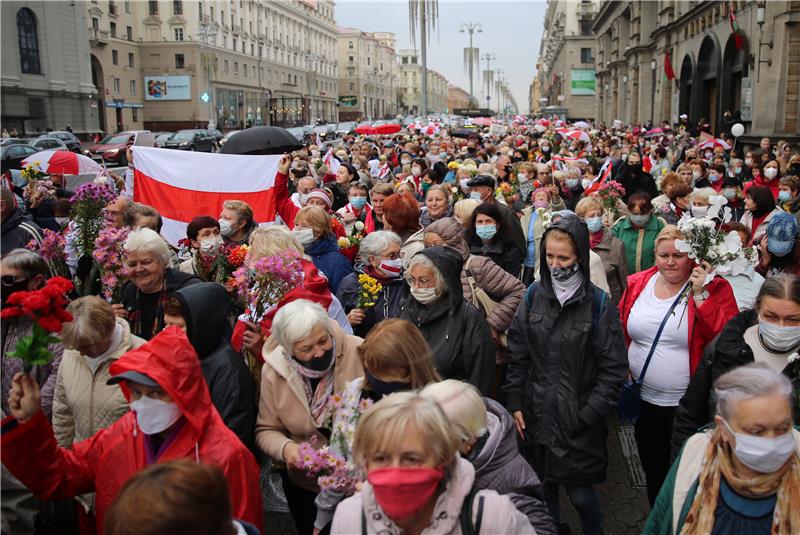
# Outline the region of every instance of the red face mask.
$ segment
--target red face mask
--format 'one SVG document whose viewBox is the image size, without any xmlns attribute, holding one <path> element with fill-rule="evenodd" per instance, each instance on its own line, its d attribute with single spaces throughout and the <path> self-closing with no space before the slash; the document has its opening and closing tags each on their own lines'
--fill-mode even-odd
<svg viewBox="0 0 800 535">
<path fill-rule="evenodd" d="M 409 517 L 419 512 L 435 494 L 439 484 L 444 477 L 444 468 L 383 468 L 370 471 L 366 478 L 372 487 L 377 502 L 388 516 L 394 519 L 401 519 Z"/>
</svg>

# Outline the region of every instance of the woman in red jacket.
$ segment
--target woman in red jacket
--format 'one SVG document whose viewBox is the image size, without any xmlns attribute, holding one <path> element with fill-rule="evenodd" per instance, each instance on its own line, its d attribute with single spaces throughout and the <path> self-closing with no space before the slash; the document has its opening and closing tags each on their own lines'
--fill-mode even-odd
<svg viewBox="0 0 800 535">
<path fill-rule="evenodd" d="M 635 426 L 635 436 L 641 461 L 646 475 L 649 501 L 653 504 L 670 466 L 670 441 L 675 411 L 701 358 L 705 347 L 738 311 L 733 292 L 728 282 L 719 276 L 704 284 L 710 265 L 697 266 L 685 253 L 677 251 L 674 241 L 685 238 L 676 226 L 668 225 L 661 230 L 655 241 L 656 266 L 628 277 L 627 288 L 620 303 L 620 312 L 626 338 L 631 377 L 639 380 L 659 329 L 663 325 L 642 381 L 640 416 Z"/>
<path fill-rule="evenodd" d="M 10 416 L 2 421 L 2 464 L 40 499 L 51 500 L 64 499 L 95 491 L 97 533 L 103 533 L 104 516 L 119 491 L 130 477 L 150 465 L 176 459 L 186 458 L 220 467 L 228 482 L 234 516 L 257 526 L 263 526 L 262 506 L 258 466 L 252 454 L 226 426 L 212 404 L 196 353 L 184 332 L 175 326 L 168 327 L 144 345 L 125 354 L 110 366 L 111 381 L 118 382 L 132 410 L 109 427 L 67 449 L 58 447 L 51 428 L 41 411 L 39 388 L 27 375 L 17 374 L 9 398 Z"/>
</svg>

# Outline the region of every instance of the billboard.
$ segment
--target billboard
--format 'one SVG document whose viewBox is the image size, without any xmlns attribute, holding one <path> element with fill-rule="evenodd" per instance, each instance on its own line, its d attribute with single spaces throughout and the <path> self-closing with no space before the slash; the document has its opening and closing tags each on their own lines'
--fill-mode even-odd
<svg viewBox="0 0 800 535">
<path fill-rule="evenodd" d="M 355 95 L 340 95 L 338 98 L 340 105 L 345 106 L 352 107 L 358 105 L 358 97 Z"/>
<path fill-rule="evenodd" d="M 571 82 L 571 95 L 576 96 L 595 96 L 595 71 L 592 69 L 571 69 L 570 84 Z"/>
<path fill-rule="evenodd" d="M 145 94 L 145 100 L 153 101 L 184 100 L 191 100 L 191 76 L 165 76 L 144 76 Z"/>
</svg>

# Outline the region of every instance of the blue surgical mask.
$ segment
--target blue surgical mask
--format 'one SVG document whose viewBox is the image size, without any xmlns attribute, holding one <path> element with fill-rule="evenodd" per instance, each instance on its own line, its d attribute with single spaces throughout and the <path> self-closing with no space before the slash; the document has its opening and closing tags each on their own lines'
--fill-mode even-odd
<svg viewBox="0 0 800 535">
<path fill-rule="evenodd" d="M 778 194 L 778 200 L 782 202 L 786 202 L 790 200 L 791 198 L 791 191 L 781 190 Z"/>
<path fill-rule="evenodd" d="M 644 227 L 649 221 L 652 215 L 648 214 L 629 214 L 629 220 L 635 225 L 639 227 Z"/>
<path fill-rule="evenodd" d="M 478 225 L 475 227 L 475 231 L 479 238 L 483 240 L 489 240 L 493 238 L 496 234 L 497 230 L 496 225 Z"/>
<path fill-rule="evenodd" d="M 577 189 L 579 185 L 580 181 L 580 179 L 567 178 L 565 181 L 566 186 L 570 189 Z"/>
<path fill-rule="evenodd" d="M 350 203 L 353 208 L 361 210 L 359 209 L 363 208 L 366 204 L 366 197 L 362 197 L 358 196 L 360 197 L 350 197 Z"/>
<path fill-rule="evenodd" d="M 722 176 L 717 173 L 710 173 L 708 176 L 710 181 L 712 182 L 716 182 L 720 180 Z"/>
<path fill-rule="evenodd" d="M 592 233 L 598 232 L 603 226 L 602 221 L 602 216 L 597 216 L 595 217 L 591 217 L 585 219 L 589 232 Z"/>
<path fill-rule="evenodd" d="M 481 194 L 478 192 L 471 192 L 469 198 L 478 202 L 479 203 L 483 202 L 482 201 Z"/>
</svg>

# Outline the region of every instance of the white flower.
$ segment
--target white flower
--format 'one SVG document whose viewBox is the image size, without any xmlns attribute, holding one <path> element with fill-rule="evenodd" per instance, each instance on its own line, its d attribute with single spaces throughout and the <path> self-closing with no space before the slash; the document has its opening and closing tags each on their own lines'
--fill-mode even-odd
<svg viewBox="0 0 800 535">
<path fill-rule="evenodd" d="M 354 226 L 355 229 L 359 231 L 363 230 L 364 229 L 364 225 L 363 222 L 359 221 L 357 221 Z"/>
<path fill-rule="evenodd" d="M 691 245 L 685 240 L 676 239 L 675 242 L 675 247 L 677 251 L 684 253 L 691 253 L 692 249 Z"/>
<path fill-rule="evenodd" d="M 788 363 L 792 363 L 799 360 L 800 358 L 800 354 L 799 356 L 798 352 L 793 352 L 795 353 L 790 354 L 787 358 Z"/>
<path fill-rule="evenodd" d="M 741 251 L 742 247 L 741 238 L 738 232 L 732 231 L 726 235 L 724 239 L 724 243 L 726 247 L 728 252 L 732 254 L 737 254 Z"/>
<path fill-rule="evenodd" d="M 713 206 L 725 206 L 728 202 L 726 198 L 724 196 L 720 195 L 713 195 L 708 198 L 710 205 Z"/>
</svg>

